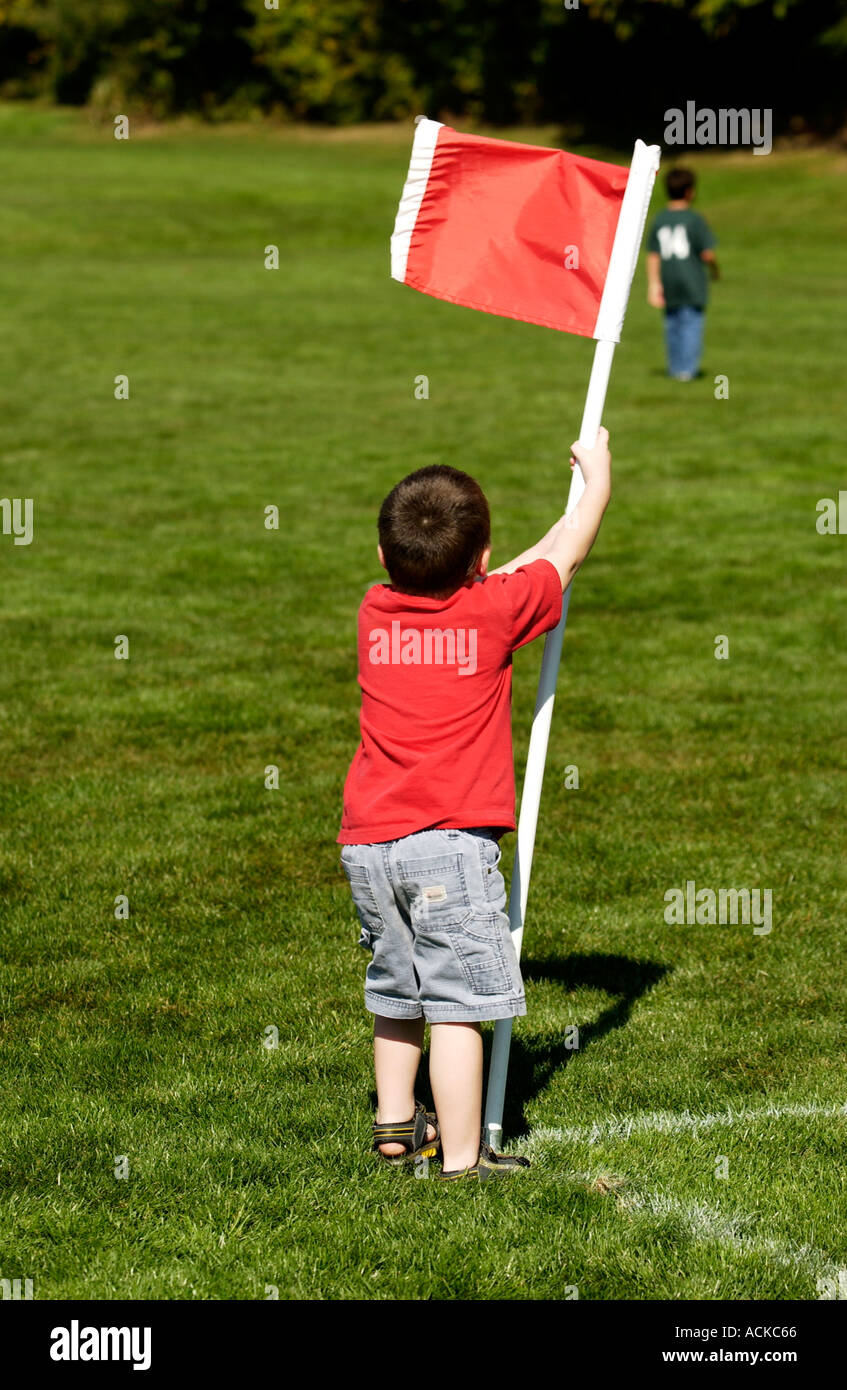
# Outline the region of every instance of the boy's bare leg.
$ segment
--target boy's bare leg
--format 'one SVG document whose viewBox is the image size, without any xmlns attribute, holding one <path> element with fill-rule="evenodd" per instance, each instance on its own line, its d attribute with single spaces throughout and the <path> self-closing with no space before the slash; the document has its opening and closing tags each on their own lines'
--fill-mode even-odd
<svg viewBox="0 0 847 1390">
<path fill-rule="evenodd" d="M 374 1060 L 376 1084 L 378 1096 L 377 1123 L 405 1123 L 413 1116 L 415 1109 L 414 1087 L 421 1056 L 425 1023 L 425 1018 L 399 1019 L 374 1015 Z M 380 1151 L 387 1156 L 399 1155 L 405 1152 L 403 1145 L 398 1143 L 379 1144 Z M 427 1129 L 427 1138 L 434 1138 L 435 1131 L 430 1124 Z"/>
<path fill-rule="evenodd" d="M 483 1055 L 481 1027 L 479 1023 L 432 1023 L 431 1027 L 430 1080 L 441 1133 L 443 1170 L 454 1171 L 474 1166 L 479 1156 L 482 1121 L 482 1087 Z"/>
</svg>

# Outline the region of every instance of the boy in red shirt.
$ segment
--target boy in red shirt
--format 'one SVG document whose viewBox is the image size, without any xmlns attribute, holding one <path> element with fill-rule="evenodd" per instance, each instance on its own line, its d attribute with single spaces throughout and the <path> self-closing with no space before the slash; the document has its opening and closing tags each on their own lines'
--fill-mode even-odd
<svg viewBox="0 0 847 1390">
<path fill-rule="evenodd" d="M 373 1148 L 394 1164 L 442 1154 L 442 1179 L 502 1177 L 528 1165 L 527 1159 L 496 1155 L 481 1139 L 482 1071 L 481 1021 L 526 1014 L 525 995 L 507 917 L 504 880 L 498 870 L 500 836 L 517 828 L 510 716 L 512 652 L 559 624 L 563 593 L 592 546 L 610 496 L 608 432 L 601 428 L 593 450 L 572 444 L 571 468 L 578 460 L 587 486 L 571 517 L 562 516 L 537 545 L 489 574 L 490 520 L 486 499 L 475 479 L 442 464 L 418 470 L 397 484 L 380 508 L 378 556 L 392 583 L 371 585 L 359 609 L 358 636 L 361 740 L 345 782 L 343 818 L 338 843 L 362 929 L 360 944 L 373 952 L 365 980 L 365 1006 L 374 1016 L 374 1057 L 378 1104 Z M 413 1094 L 427 1020 L 431 1026 L 430 1081 L 437 1115 L 427 1115 Z"/>
</svg>

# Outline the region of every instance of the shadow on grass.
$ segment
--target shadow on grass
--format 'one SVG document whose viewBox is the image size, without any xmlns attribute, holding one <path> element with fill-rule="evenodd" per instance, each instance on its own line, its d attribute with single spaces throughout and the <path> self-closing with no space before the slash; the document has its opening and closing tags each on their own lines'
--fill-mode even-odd
<svg viewBox="0 0 847 1390">
<path fill-rule="evenodd" d="M 512 1036 L 503 1123 L 505 1136 L 512 1137 L 526 1133 L 529 1127 L 525 1110 L 533 1099 L 546 1089 L 556 1072 L 565 1067 L 578 1053 L 573 1047 L 566 1046 L 566 1029 L 575 1023 L 579 1029 L 579 1054 L 597 1044 L 611 1030 L 624 1026 L 629 1020 L 634 1003 L 653 988 L 671 968 L 654 962 L 598 953 L 522 960 L 521 971 L 525 981 L 552 983 L 560 986 L 564 996 L 581 989 L 591 989 L 614 997 L 615 1002 L 609 1004 L 593 1022 L 584 1022 L 568 1008 L 564 997 L 560 1028 L 530 1036 Z M 416 1093 L 431 1111 L 433 1104 L 429 1083 L 426 1047 L 417 1079 Z M 489 1027 L 484 1034 L 484 1092 L 486 1087 L 493 1031 Z M 376 1095 L 373 1091 L 371 1104 L 376 1105 Z"/>
<path fill-rule="evenodd" d="M 575 1048 L 566 1046 L 566 1029 L 575 1023 L 579 1029 L 579 1053 L 583 1054 L 612 1030 L 626 1025 L 635 1002 L 653 988 L 668 973 L 669 967 L 654 962 L 635 960 L 623 956 L 594 953 L 521 961 L 521 970 L 525 981 L 556 983 L 566 995 L 581 989 L 591 989 L 615 997 L 594 1021 L 583 1023 L 578 1016 L 563 1009 L 561 1027 L 555 1031 L 512 1037 L 503 1121 L 504 1135 L 513 1136 L 527 1132 L 526 1106 L 548 1087 L 554 1075 L 578 1054 Z M 485 1050 L 486 1084 L 492 1034 L 488 1033 Z"/>
</svg>

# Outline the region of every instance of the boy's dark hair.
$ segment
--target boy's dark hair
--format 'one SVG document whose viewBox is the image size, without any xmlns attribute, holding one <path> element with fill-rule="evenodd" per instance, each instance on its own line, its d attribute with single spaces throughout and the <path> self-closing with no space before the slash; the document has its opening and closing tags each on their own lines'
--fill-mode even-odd
<svg viewBox="0 0 847 1390">
<path fill-rule="evenodd" d="M 431 465 L 411 473 L 395 486 L 382 503 L 378 520 L 379 540 L 392 584 L 402 592 L 414 595 L 436 595 L 446 591 L 454 592 L 472 578 L 484 551 L 490 543 L 490 514 L 485 496 L 477 482 L 465 472 L 446 465 Z"/>
<path fill-rule="evenodd" d="M 680 167 L 670 169 L 666 176 L 666 187 L 669 199 L 674 201 L 684 199 L 689 192 L 694 190 L 696 183 L 696 177 L 692 170 Z"/>
</svg>

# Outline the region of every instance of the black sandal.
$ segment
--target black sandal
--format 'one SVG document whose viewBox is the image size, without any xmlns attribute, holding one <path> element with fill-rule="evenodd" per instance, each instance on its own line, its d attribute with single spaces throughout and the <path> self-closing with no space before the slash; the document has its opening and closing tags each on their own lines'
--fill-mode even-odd
<svg viewBox="0 0 847 1390">
<path fill-rule="evenodd" d="M 373 1124 L 373 1149 L 383 1161 L 393 1166 L 401 1166 L 415 1161 L 420 1158 L 434 1158 L 439 1156 L 441 1150 L 439 1125 L 435 1114 L 426 1112 L 422 1102 L 417 1101 L 414 1114 L 411 1120 L 403 1123 L 387 1122 Z M 389 1155 L 382 1153 L 378 1146 L 382 1143 L 396 1143 L 404 1145 L 406 1153 Z M 435 1138 L 427 1139 L 427 1128 L 431 1125 L 435 1130 Z"/>
<path fill-rule="evenodd" d="M 483 1181 L 512 1175 L 531 1166 L 529 1160 L 522 1156 L 497 1153 L 483 1140 L 480 1145 L 480 1149 L 476 1164 L 462 1170 L 442 1171 L 439 1176 L 440 1180 L 453 1181 L 464 1179 Z"/>
</svg>

